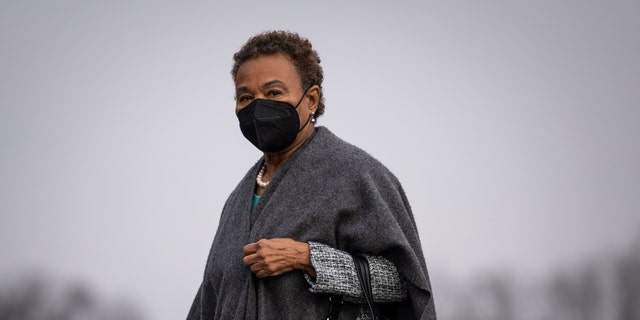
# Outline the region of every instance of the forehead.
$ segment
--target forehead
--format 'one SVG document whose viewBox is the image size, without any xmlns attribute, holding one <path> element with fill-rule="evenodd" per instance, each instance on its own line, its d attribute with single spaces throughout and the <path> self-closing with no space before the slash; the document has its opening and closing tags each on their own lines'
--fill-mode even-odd
<svg viewBox="0 0 640 320">
<path fill-rule="evenodd" d="M 300 78 L 294 64 L 289 57 L 283 54 L 260 56 L 248 60 L 241 64 L 238 70 L 235 81 L 236 88 L 243 86 L 260 85 L 267 82 L 275 80 L 279 80 L 287 84 L 292 85 L 296 83 L 300 83 Z"/>
</svg>

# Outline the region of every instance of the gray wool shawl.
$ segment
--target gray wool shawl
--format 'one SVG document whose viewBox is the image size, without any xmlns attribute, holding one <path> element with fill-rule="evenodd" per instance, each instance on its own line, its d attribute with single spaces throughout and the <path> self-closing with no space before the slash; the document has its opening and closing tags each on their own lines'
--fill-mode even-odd
<svg viewBox="0 0 640 320">
<path fill-rule="evenodd" d="M 324 127 L 317 127 L 313 135 L 283 164 L 264 191 L 254 210 L 250 213 L 256 176 L 264 159 L 259 160 L 248 172 L 228 198 L 222 211 L 218 227 L 209 255 L 203 279 L 188 316 L 187 320 L 237 319 L 326 319 L 330 303 L 327 295 L 311 293 L 302 271 L 296 270 L 279 276 L 257 279 L 243 263 L 243 246 L 261 239 L 276 238 L 291 238 L 298 241 L 316 241 L 350 253 L 378 255 L 386 258 L 396 265 L 408 293 L 408 299 L 394 305 L 398 319 L 436 319 L 429 278 L 415 222 L 405 194 L 397 178 L 383 165 L 364 151 L 340 139 Z M 356 319 L 360 306 L 344 302 L 339 319 Z"/>
</svg>

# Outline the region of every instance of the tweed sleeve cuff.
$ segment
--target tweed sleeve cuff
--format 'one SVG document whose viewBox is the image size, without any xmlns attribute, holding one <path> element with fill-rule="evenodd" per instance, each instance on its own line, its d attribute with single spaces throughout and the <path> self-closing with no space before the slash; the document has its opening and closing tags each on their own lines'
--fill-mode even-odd
<svg viewBox="0 0 640 320">
<path fill-rule="evenodd" d="M 311 262 L 316 272 L 315 280 L 305 273 L 305 277 L 310 286 L 310 291 L 316 293 L 323 293 L 341 295 L 347 301 L 362 303 L 364 299 L 359 283 L 353 260 L 349 253 L 331 247 L 320 243 L 309 242 Z M 369 262 L 374 302 L 391 302 L 404 300 L 408 294 L 402 284 L 396 267 L 388 260 L 380 256 L 365 256 Z"/>
</svg>

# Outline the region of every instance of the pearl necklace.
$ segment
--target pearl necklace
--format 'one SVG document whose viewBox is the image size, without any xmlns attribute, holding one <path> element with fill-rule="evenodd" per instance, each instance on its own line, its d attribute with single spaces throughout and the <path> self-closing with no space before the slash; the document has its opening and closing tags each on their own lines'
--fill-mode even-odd
<svg viewBox="0 0 640 320">
<path fill-rule="evenodd" d="M 259 172 L 256 178 L 256 182 L 260 187 L 265 188 L 268 186 L 269 182 L 263 182 L 262 179 L 264 173 L 266 169 L 266 163 L 264 163 Z"/>
</svg>

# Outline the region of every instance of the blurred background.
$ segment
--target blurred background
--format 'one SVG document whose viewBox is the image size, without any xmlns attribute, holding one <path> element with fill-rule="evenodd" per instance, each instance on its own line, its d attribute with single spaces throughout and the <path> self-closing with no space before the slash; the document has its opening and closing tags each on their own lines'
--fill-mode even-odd
<svg viewBox="0 0 640 320">
<path fill-rule="evenodd" d="M 430 273 L 440 320 L 506 319 L 640 319 L 640 44 L 640 1 L 321 1 L 73 1 L 0 1 L 0 319 L 82 319 L 171 320 L 185 318 L 202 276 L 209 249 L 225 199 L 260 153 L 241 136 L 234 112 L 234 86 L 229 73 L 233 55 L 251 35 L 274 28 L 294 31 L 310 39 L 323 60 L 327 112 L 318 122 L 377 157 L 399 177 L 411 201 Z"/>
</svg>

